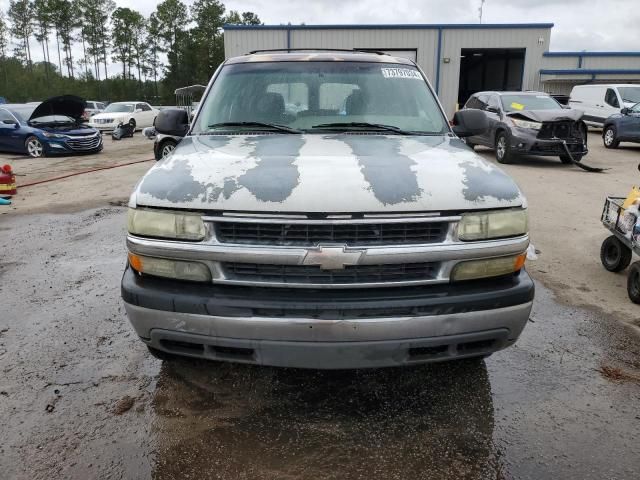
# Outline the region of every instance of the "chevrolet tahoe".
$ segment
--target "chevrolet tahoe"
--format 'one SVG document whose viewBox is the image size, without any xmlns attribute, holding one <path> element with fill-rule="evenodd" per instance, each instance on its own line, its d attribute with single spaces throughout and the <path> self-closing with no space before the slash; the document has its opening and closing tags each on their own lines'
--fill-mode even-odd
<svg viewBox="0 0 640 480">
<path fill-rule="evenodd" d="M 477 110 L 457 111 L 452 127 L 423 71 L 412 61 L 380 53 L 332 51 L 280 52 L 266 51 L 226 60 L 213 75 L 193 123 L 181 110 L 162 110 L 155 123 L 159 133 L 184 137 L 171 155 L 155 164 L 138 183 L 130 199 L 128 213 L 128 262 L 120 285 L 127 313 L 138 336 L 154 354 L 167 358 L 175 355 L 273 366 L 330 369 L 394 366 L 467 358 L 481 358 L 515 343 L 528 320 L 535 287 L 524 266 L 529 241 L 526 199 L 510 176 L 472 151 L 460 138 L 481 134 L 488 126 L 485 113 Z"/>
</svg>

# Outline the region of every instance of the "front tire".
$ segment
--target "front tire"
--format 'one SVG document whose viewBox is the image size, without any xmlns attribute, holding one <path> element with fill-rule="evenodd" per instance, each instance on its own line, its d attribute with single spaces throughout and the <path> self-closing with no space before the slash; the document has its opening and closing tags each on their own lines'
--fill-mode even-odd
<svg viewBox="0 0 640 480">
<path fill-rule="evenodd" d="M 507 135 L 505 132 L 501 132 L 496 136 L 495 147 L 495 153 L 496 159 L 499 163 L 504 164 L 508 164 L 512 162 L 513 158 Z"/>
<path fill-rule="evenodd" d="M 160 159 L 163 159 L 169 156 L 175 149 L 177 145 L 176 141 L 171 140 L 167 140 L 162 143 L 162 144 L 160 148 Z"/>
<path fill-rule="evenodd" d="M 603 141 L 605 148 L 613 149 L 618 148 L 620 142 L 617 139 L 617 134 L 616 130 L 614 126 L 607 126 L 603 132 Z"/>
<path fill-rule="evenodd" d="M 629 297 L 632 302 L 636 304 L 640 304 L 640 262 L 634 262 L 630 267 L 628 276 L 627 281 L 627 292 Z"/>
<path fill-rule="evenodd" d="M 615 236 L 611 235 L 602 242 L 600 253 L 601 261 L 605 269 L 611 272 L 619 272 L 625 269 L 630 264 L 632 257 L 632 251 Z"/>
<path fill-rule="evenodd" d="M 45 152 L 44 147 L 42 143 L 36 136 L 31 136 L 26 139 L 25 143 L 25 147 L 29 155 L 33 158 L 40 158 L 45 156 Z"/>
</svg>

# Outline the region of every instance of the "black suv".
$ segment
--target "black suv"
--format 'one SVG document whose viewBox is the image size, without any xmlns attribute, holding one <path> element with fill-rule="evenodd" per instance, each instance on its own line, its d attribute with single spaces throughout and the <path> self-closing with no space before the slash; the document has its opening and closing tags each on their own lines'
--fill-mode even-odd
<svg viewBox="0 0 640 480">
<path fill-rule="evenodd" d="M 491 127 L 484 134 L 470 137 L 466 141 L 469 146 L 482 145 L 495 149 L 497 162 L 510 163 L 515 155 L 530 155 L 559 156 L 562 163 L 571 163 L 571 156 L 578 162 L 587 152 L 587 128 L 582 119 L 583 112 L 564 107 L 548 94 L 540 92 L 479 92 L 472 95 L 465 105 L 463 109 L 477 109 L 485 111 Z"/>
</svg>

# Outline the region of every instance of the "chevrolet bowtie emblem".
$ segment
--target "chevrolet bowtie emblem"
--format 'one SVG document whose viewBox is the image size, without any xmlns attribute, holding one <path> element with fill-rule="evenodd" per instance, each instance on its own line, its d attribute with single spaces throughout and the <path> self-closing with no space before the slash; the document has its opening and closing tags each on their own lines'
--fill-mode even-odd
<svg viewBox="0 0 640 480">
<path fill-rule="evenodd" d="M 330 247 L 320 247 L 308 251 L 302 263 L 308 266 L 318 266 L 323 270 L 337 270 L 344 269 L 346 266 L 359 264 L 360 259 L 365 251 L 361 250 L 348 250 L 342 246 Z"/>
</svg>

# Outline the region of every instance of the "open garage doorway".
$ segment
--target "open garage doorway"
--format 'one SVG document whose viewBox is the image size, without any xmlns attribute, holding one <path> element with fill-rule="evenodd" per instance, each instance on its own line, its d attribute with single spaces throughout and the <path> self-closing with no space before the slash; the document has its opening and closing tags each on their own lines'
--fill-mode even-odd
<svg viewBox="0 0 640 480">
<path fill-rule="evenodd" d="M 490 90 L 502 91 L 507 90 L 522 90 L 525 55 L 525 49 L 461 49 L 460 77 L 459 81 L 458 104 L 460 109 L 472 94 L 479 91 Z"/>
</svg>

